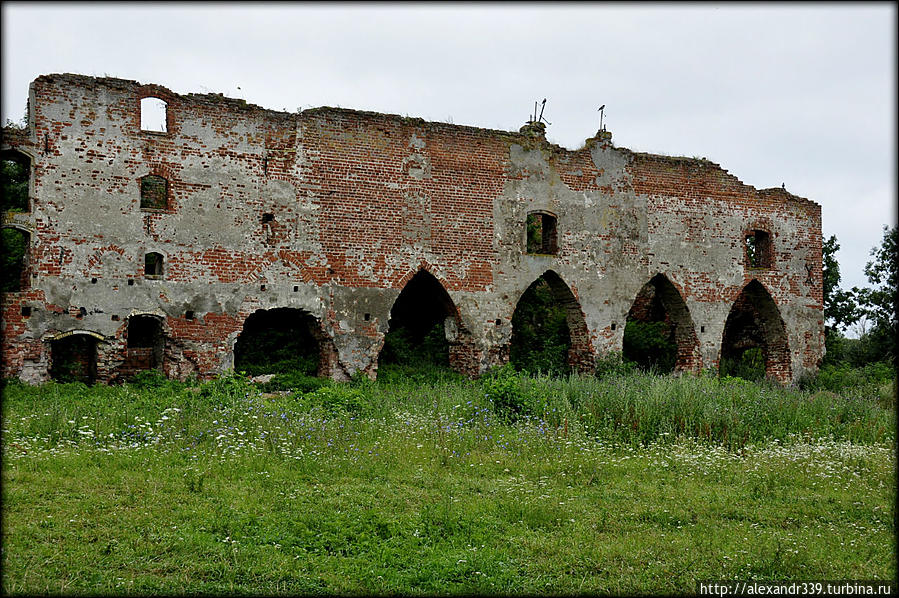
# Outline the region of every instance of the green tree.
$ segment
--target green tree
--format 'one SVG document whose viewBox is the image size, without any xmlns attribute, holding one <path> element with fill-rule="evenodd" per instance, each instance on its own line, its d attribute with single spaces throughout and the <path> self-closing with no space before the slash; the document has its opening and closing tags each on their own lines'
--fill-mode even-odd
<svg viewBox="0 0 899 598">
<path fill-rule="evenodd" d="M 897 302 L 897 289 L 899 289 L 899 227 L 884 227 L 884 237 L 879 247 L 871 249 L 873 260 L 866 263 L 865 272 L 871 287 L 853 288 L 861 311 L 874 323 L 873 329 L 860 340 L 867 345 L 861 353 L 869 360 L 890 361 L 896 359 L 896 335 L 899 330 L 897 323 L 897 310 L 899 306 Z"/>
<path fill-rule="evenodd" d="M 15 228 L 2 228 L 2 279 L 0 279 L 0 292 L 16 292 L 22 290 L 21 283 L 29 236 L 25 233 Z"/>
<path fill-rule="evenodd" d="M 825 351 L 824 364 L 839 363 L 846 360 L 849 343 L 842 332 L 848 326 L 858 321 L 861 312 L 856 302 L 856 297 L 854 291 L 847 291 L 840 288 L 841 274 L 836 255 L 840 248 L 837 237 L 833 235 L 824 241 L 822 249 L 823 265 L 823 306 L 825 321 L 827 325 L 825 332 Z"/>
<path fill-rule="evenodd" d="M 823 243 L 823 302 L 825 321 L 832 324 L 835 328 L 844 329 L 858 320 L 859 316 L 859 310 L 852 291 L 845 291 L 839 287 L 841 278 L 839 263 L 836 258 L 836 253 L 841 248 L 834 234 Z"/>
<path fill-rule="evenodd" d="M 0 164 L 0 199 L 3 211 L 26 211 L 28 204 L 29 171 L 26 165 L 16 160 L 4 158 Z"/>
<path fill-rule="evenodd" d="M 539 371 L 556 375 L 566 375 L 571 370 L 567 360 L 571 343 L 566 310 L 555 298 L 548 283 L 542 277 L 524 293 L 513 315 L 512 322 L 513 333 L 511 342 L 510 361 L 517 370 L 532 373 Z"/>
</svg>

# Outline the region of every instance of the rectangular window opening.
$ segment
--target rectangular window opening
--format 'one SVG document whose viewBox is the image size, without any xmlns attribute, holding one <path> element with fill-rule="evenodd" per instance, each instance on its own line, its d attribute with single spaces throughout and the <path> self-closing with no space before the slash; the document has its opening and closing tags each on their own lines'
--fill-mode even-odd
<svg viewBox="0 0 899 598">
<path fill-rule="evenodd" d="M 773 259 L 773 253 L 770 234 L 762 230 L 751 230 L 745 237 L 745 253 L 747 266 L 751 268 L 768 268 L 772 267 Z"/>
<path fill-rule="evenodd" d="M 165 210 L 168 206 L 168 182 L 165 178 L 155 175 L 147 175 L 140 179 L 140 208 L 143 210 Z"/>
<path fill-rule="evenodd" d="M 526 252 L 532 254 L 538 254 L 553 255 L 557 253 L 557 218 L 551 214 L 535 212 L 527 215 L 526 227 L 527 231 Z"/>
<path fill-rule="evenodd" d="M 146 97 L 141 99 L 140 104 L 141 130 L 153 132 L 167 132 L 167 104 L 164 100 L 154 97 Z"/>
</svg>

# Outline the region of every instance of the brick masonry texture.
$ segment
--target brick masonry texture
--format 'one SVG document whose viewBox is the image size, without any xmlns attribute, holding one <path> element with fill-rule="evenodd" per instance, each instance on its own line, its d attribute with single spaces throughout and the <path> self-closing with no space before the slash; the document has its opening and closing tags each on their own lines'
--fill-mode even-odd
<svg viewBox="0 0 899 598">
<path fill-rule="evenodd" d="M 661 274 L 669 315 L 678 327 L 679 368 L 692 371 L 718 367 L 729 314 L 734 308 L 752 314 L 765 341 L 768 375 L 786 384 L 816 370 L 823 353 L 821 206 L 780 189 L 756 190 L 710 161 L 639 153 L 614 146 L 604 130 L 573 152 L 547 142 L 541 125 L 526 124 L 519 132 L 489 130 L 390 115 L 325 107 L 294 113 L 273 111 L 215 94 L 178 95 L 162 87 L 124 80 L 66 74 L 40 76 L 30 85 L 27 129 L 4 128 L 3 151 L 24 153 L 31 163 L 30 211 L 4 214 L 3 223 L 30 233 L 26 288 L 2 297 L 3 374 L 36 383 L 50 378 L 53 343 L 64 334 L 88 334 L 97 339 L 96 378 L 113 382 L 143 362 L 127 349 L 127 321 L 137 314 L 157 317 L 164 337 L 163 371 L 170 377 L 210 377 L 233 366 L 234 345 L 247 317 L 259 309 L 296 308 L 313 316 L 321 350 L 320 374 L 342 380 L 360 371 L 373 378 L 393 304 L 405 284 L 422 268 L 434 276 L 449 294 L 454 307 L 445 323 L 453 367 L 474 376 L 508 359 L 512 315 L 523 292 L 542 274 L 568 312 L 572 339 L 571 363 L 589 372 L 599 356 L 621 350 L 625 320 L 643 286 Z M 526 253 L 526 215 L 536 211 L 556 216 L 558 252 L 552 256 Z M 771 267 L 752 268 L 746 257 L 744 237 L 756 229 L 770 234 Z M 156 97 L 166 101 L 166 132 L 141 131 L 141 98 Z M 149 175 L 166 178 L 166 207 L 141 210 L 141 179 Z M 151 251 L 164 257 L 162 275 L 145 275 L 144 258 Z"/>
</svg>

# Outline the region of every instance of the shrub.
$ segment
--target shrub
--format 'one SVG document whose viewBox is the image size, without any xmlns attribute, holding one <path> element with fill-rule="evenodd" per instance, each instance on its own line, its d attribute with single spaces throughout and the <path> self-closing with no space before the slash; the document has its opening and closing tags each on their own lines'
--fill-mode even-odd
<svg viewBox="0 0 899 598">
<path fill-rule="evenodd" d="M 674 327 L 663 321 L 646 322 L 635 320 L 626 321 L 623 343 L 623 357 L 627 360 L 634 362 L 643 369 L 666 373 L 674 370 L 677 354 L 677 346 L 672 333 Z"/>
<path fill-rule="evenodd" d="M 131 382 L 136 388 L 143 389 L 157 389 L 169 384 L 171 382 L 158 370 L 154 369 L 138 371 L 133 377 Z"/>
<path fill-rule="evenodd" d="M 753 347 L 743 351 L 739 358 L 724 357 L 721 361 L 720 374 L 723 377 L 736 377 L 751 381 L 759 381 L 764 379 L 766 375 L 765 360 L 761 347 Z"/>
<path fill-rule="evenodd" d="M 515 422 L 521 415 L 531 414 L 532 410 L 529 401 L 528 390 L 524 384 L 523 376 L 517 373 L 510 363 L 498 368 L 495 368 L 482 377 L 481 381 L 485 394 L 486 399 L 492 403 L 494 412 L 502 419 L 509 422 Z"/>
<path fill-rule="evenodd" d="M 512 318 L 512 335 L 510 353 L 510 362 L 517 370 L 532 373 L 542 372 L 553 375 L 567 375 L 570 371 L 568 360 L 568 353 L 571 343 L 566 310 L 554 297 L 548 283 L 542 278 L 525 291 L 518 303 Z"/>
<path fill-rule="evenodd" d="M 385 336 L 384 345 L 379 358 L 379 363 L 385 364 L 409 365 L 414 367 L 441 366 L 448 366 L 449 360 L 449 347 L 442 322 L 437 322 L 420 342 L 415 342 L 408 328 L 400 327 L 389 331 Z"/>
<path fill-rule="evenodd" d="M 360 388 L 345 384 L 334 384 L 332 385 L 322 386 L 309 393 L 305 394 L 305 399 L 309 401 L 312 406 L 319 406 L 330 414 L 335 415 L 342 413 L 361 413 L 367 409 L 369 405 L 365 392 Z"/>
<path fill-rule="evenodd" d="M 333 382 L 328 378 L 321 378 L 307 374 L 305 370 L 294 370 L 283 373 L 278 373 L 268 382 L 257 385 L 262 392 L 285 391 L 297 391 L 303 393 L 310 392 L 331 384 Z"/>
<path fill-rule="evenodd" d="M 595 375 L 599 378 L 603 378 L 608 376 L 625 375 L 633 374 L 638 368 L 636 363 L 624 360 L 621 352 L 612 352 L 597 359 L 595 366 Z"/>
</svg>

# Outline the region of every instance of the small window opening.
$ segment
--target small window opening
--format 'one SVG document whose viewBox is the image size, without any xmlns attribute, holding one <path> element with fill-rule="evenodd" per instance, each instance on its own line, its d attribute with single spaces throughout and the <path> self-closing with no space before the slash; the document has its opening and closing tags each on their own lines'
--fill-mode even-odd
<svg viewBox="0 0 899 598">
<path fill-rule="evenodd" d="M 770 233 L 760 230 L 752 230 L 745 236 L 745 247 L 746 263 L 749 268 L 771 268 L 773 261 Z"/>
<path fill-rule="evenodd" d="M 294 292 L 298 292 L 299 288 L 298 286 L 294 286 L 293 289 Z"/>
<path fill-rule="evenodd" d="M 371 317 L 370 313 L 364 313 L 364 321 L 370 321 L 370 317 Z"/>
<path fill-rule="evenodd" d="M 161 277 L 163 274 L 163 264 L 164 260 L 162 255 L 158 253 L 153 252 L 145 254 L 145 263 L 144 274 L 148 277 Z"/>
<path fill-rule="evenodd" d="M 700 332 L 703 333 L 705 332 L 705 328 L 702 324 L 700 327 Z"/>
<path fill-rule="evenodd" d="M 91 277 L 91 284 L 96 284 L 97 282 L 97 278 L 93 277 L 92 279 Z"/>
<path fill-rule="evenodd" d="M 114 314 L 115 315 L 111 315 L 111 320 L 114 321 L 119 321 L 120 319 L 120 317 L 119 316 Z"/>
<path fill-rule="evenodd" d="M 134 279 L 128 279 L 127 284 L 129 286 L 133 286 L 134 284 Z"/>
<path fill-rule="evenodd" d="M 274 221 L 274 214 L 272 213 L 264 213 L 262 216 L 262 223 L 264 224 L 269 223 Z"/>
<path fill-rule="evenodd" d="M 185 319 L 188 320 L 194 320 L 195 316 L 193 310 L 187 310 L 185 313 Z"/>
<path fill-rule="evenodd" d="M 266 290 L 266 286 L 267 285 L 263 284 L 261 285 L 260 286 L 260 290 L 264 291 Z"/>
<path fill-rule="evenodd" d="M 29 211 L 29 186 L 31 166 L 31 161 L 28 156 L 17 151 L 7 151 L 2 153 L 2 169 L 0 169 L 0 200 L 2 204 L 2 211 L 23 212 Z"/>
<path fill-rule="evenodd" d="M 140 209 L 161 210 L 167 208 L 168 186 L 168 182 L 164 177 L 153 175 L 147 175 L 140 179 Z"/>
<path fill-rule="evenodd" d="M 32 308 L 29 306 L 22 306 L 21 309 L 21 315 L 25 317 L 29 317 L 31 316 Z"/>
<path fill-rule="evenodd" d="M 167 132 L 167 104 L 164 100 L 154 97 L 141 98 L 141 130 L 156 132 Z"/>
<path fill-rule="evenodd" d="M 611 324 L 611 329 L 612 331 L 616 330 L 616 324 L 617 323 L 613 322 Z"/>
<path fill-rule="evenodd" d="M 526 252 L 533 254 L 556 254 L 558 250 L 557 245 L 557 222 L 556 217 L 546 213 L 535 212 L 528 215 L 526 224 L 527 234 Z"/>
</svg>

